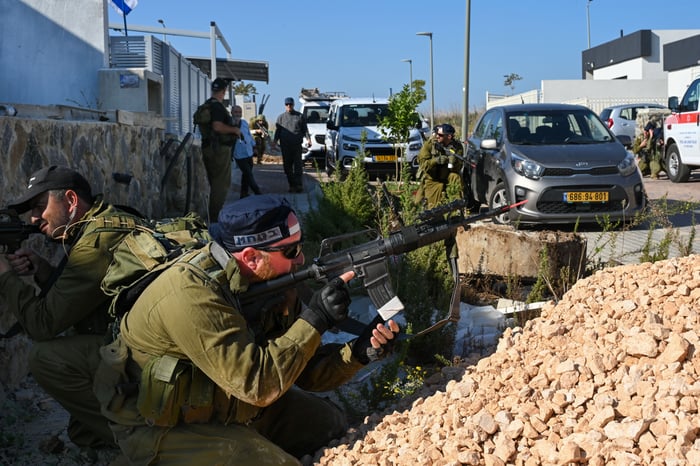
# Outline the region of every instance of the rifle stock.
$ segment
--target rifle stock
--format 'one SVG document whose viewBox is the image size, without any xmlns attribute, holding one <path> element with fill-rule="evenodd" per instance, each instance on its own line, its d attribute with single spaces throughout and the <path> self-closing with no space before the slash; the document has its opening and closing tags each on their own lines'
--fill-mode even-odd
<svg viewBox="0 0 700 466">
<path fill-rule="evenodd" d="M 37 225 L 27 224 L 22 221 L 19 216 L 14 210 L 6 209 L 0 209 L 0 254 L 13 253 L 20 247 L 22 242 L 31 234 L 40 233 L 41 231 Z"/>
<path fill-rule="evenodd" d="M 373 240 L 337 251 L 324 254 L 324 250 L 336 243 L 336 239 L 348 239 L 352 234 L 327 239 L 322 242 L 321 252 L 312 265 L 300 270 L 263 282 L 252 284 L 247 291 L 240 296 L 242 303 L 251 302 L 262 295 L 283 290 L 309 279 L 324 283 L 337 276 L 351 270 L 355 272 L 355 277 L 361 279 L 374 305 L 380 309 L 395 298 L 388 275 L 387 258 L 405 253 L 448 238 L 456 233 L 457 229 L 480 220 L 496 216 L 518 206 L 523 205 L 526 201 L 504 206 L 464 218 L 455 216 L 445 218 L 445 214 L 467 208 L 466 201 L 460 200 L 422 213 L 417 224 L 403 227 L 385 237 L 379 236 Z"/>
</svg>

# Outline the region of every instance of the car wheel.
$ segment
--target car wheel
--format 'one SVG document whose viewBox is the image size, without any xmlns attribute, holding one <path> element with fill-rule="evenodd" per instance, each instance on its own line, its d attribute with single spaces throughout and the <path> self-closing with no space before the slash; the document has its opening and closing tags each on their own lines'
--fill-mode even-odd
<svg viewBox="0 0 700 466">
<path fill-rule="evenodd" d="M 675 183 L 680 183 L 688 181 L 690 174 L 690 170 L 687 165 L 683 164 L 676 144 L 674 143 L 669 145 L 666 160 L 666 171 L 670 180 Z"/>
<path fill-rule="evenodd" d="M 330 178 L 333 174 L 335 170 L 334 166 L 330 157 L 330 153 L 326 150 L 325 159 L 325 169 L 326 173 Z"/>
<path fill-rule="evenodd" d="M 508 199 L 507 189 L 505 183 L 501 182 L 494 187 L 489 200 L 489 210 L 497 209 L 506 205 L 510 205 L 511 203 Z M 492 218 L 495 224 L 499 224 L 506 225 L 512 222 L 508 211 Z"/>
</svg>

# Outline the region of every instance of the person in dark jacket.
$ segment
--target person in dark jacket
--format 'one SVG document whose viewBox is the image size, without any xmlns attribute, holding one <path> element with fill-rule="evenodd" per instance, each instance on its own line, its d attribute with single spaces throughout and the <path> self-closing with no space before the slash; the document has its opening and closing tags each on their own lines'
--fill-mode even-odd
<svg viewBox="0 0 700 466">
<path fill-rule="evenodd" d="M 288 97 L 284 101 L 285 107 L 285 112 L 279 115 L 277 119 L 273 142 L 279 144 L 282 154 L 284 170 L 289 184 L 289 192 L 296 193 L 304 192 L 303 181 L 302 143 L 305 138 L 309 146 L 311 146 L 311 138 L 308 130 L 307 123 L 303 115 L 294 109 L 294 98 Z"/>
</svg>

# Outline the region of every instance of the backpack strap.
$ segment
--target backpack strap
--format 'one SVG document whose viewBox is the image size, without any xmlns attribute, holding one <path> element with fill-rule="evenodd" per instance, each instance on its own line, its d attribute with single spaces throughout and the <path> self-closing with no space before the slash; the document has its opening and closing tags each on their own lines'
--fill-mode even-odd
<svg viewBox="0 0 700 466">
<path fill-rule="evenodd" d="M 95 217 L 89 221 L 93 224 L 93 229 L 97 231 L 130 231 L 144 224 L 144 220 L 138 217 L 126 214 L 128 215 L 116 215 Z"/>
</svg>

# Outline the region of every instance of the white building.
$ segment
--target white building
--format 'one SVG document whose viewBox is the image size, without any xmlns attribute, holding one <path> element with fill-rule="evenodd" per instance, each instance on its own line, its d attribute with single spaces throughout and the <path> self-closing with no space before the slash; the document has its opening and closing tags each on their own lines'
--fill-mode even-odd
<svg viewBox="0 0 700 466">
<path fill-rule="evenodd" d="M 108 23 L 108 0 L 7 0 L 2 2 L 0 56 L 0 104 L 75 107 L 90 109 L 97 119 L 102 111 L 121 110 L 136 112 L 146 112 L 161 118 L 167 132 L 181 135 L 192 129 L 191 117 L 197 107 L 210 96 L 209 83 L 214 76 L 235 81 L 268 81 L 268 62 L 232 60 L 229 47 L 214 21 L 203 27 L 204 31 L 189 31 L 130 25 L 127 37 L 120 31 L 111 36 L 108 32 L 122 27 Z M 226 57 L 184 57 L 175 49 L 151 34 L 181 35 L 221 43 L 230 54 Z"/>
<path fill-rule="evenodd" d="M 700 30 L 647 30 L 638 31 L 583 51 L 581 58 L 581 80 L 542 80 L 540 89 L 506 97 L 486 94 L 487 108 L 497 105 L 526 102 L 546 102 L 573 103 L 585 105 L 597 112 L 608 105 L 639 102 L 654 102 L 666 105 L 669 96 L 681 96 L 692 80 L 700 74 Z"/>
</svg>

